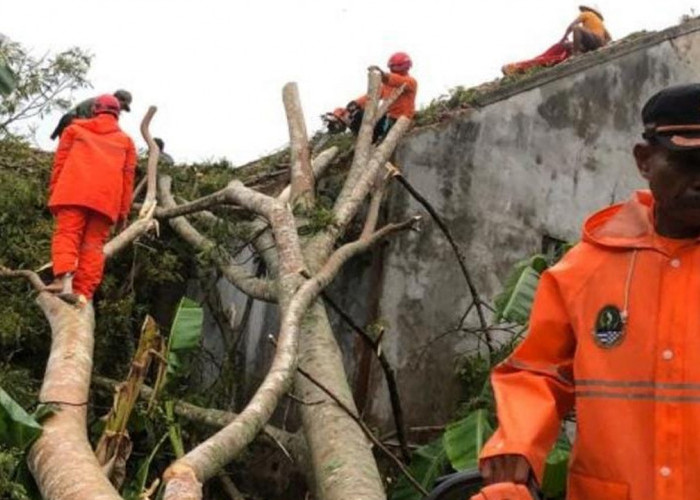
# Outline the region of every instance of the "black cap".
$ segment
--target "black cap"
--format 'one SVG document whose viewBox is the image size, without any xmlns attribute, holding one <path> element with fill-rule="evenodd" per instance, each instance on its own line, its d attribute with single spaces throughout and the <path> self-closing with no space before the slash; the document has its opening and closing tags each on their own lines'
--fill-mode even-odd
<svg viewBox="0 0 700 500">
<path fill-rule="evenodd" d="M 122 109 L 128 112 L 130 111 L 130 105 L 132 101 L 132 96 L 130 92 L 126 90 L 120 89 L 115 91 L 113 95 L 119 100 Z"/>
<path fill-rule="evenodd" d="M 654 95 L 647 101 L 642 110 L 642 118 L 645 129 L 643 135 L 645 139 L 658 141 L 661 145 L 670 150 L 677 151 L 700 149 L 700 84 L 688 84 L 669 87 L 665 88 Z"/>
</svg>

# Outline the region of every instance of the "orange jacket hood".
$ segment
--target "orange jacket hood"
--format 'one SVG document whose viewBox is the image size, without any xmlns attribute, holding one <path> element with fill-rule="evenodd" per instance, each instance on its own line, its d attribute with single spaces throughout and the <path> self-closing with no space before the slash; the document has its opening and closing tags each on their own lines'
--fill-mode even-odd
<svg viewBox="0 0 700 500">
<path fill-rule="evenodd" d="M 610 206 L 594 214 L 588 218 L 584 225 L 582 239 L 586 242 L 596 245 L 610 248 L 629 249 L 652 248 L 654 244 L 654 221 L 653 212 L 654 202 L 651 192 L 646 190 L 640 190 L 635 193 L 631 199 L 623 203 Z"/>
<path fill-rule="evenodd" d="M 106 113 L 102 113 L 92 118 L 86 119 L 75 119 L 70 123 L 98 134 L 107 134 L 119 131 L 120 130 L 117 118 L 110 114 Z"/>
</svg>

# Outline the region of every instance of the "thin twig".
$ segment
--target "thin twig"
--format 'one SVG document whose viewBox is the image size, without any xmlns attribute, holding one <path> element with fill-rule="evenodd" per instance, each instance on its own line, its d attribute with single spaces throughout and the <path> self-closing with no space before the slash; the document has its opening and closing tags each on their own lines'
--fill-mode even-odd
<svg viewBox="0 0 700 500">
<path fill-rule="evenodd" d="M 488 332 L 488 326 L 483 309 L 483 304 L 472 277 L 466 265 L 464 257 L 449 229 L 435 209 L 408 181 L 398 170 L 394 170 L 394 175 L 400 184 L 407 190 L 409 194 L 427 210 L 447 239 L 453 250 L 466 281 L 476 308 L 480 324 L 486 335 L 486 342 L 490 357 L 494 352 L 493 342 L 491 336 Z"/>
</svg>

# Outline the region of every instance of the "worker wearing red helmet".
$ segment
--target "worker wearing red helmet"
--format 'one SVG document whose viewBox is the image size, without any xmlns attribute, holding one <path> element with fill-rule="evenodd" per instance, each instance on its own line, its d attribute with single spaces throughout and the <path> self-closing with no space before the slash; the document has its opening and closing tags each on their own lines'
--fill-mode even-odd
<svg viewBox="0 0 700 500">
<path fill-rule="evenodd" d="M 126 221 L 130 209 L 136 160 L 135 148 L 132 139 L 119 128 L 118 120 L 121 109 L 118 99 L 111 95 L 101 95 L 96 98 L 93 107 L 94 118 L 76 119 L 63 132 L 55 155 L 49 188 L 49 208 L 56 219 L 51 249 L 55 282 L 46 287 L 47 291 L 55 292 L 66 301 L 83 303 L 91 299 L 102 278 L 104 262 L 103 247 L 112 225 Z"/>
<path fill-rule="evenodd" d="M 387 64 L 390 72 L 384 72 L 377 66 L 371 66 L 367 69 L 381 72 L 382 78 L 382 84 L 380 98 L 385 99 L 392 95 L 394 91 L 403 85 L 405 89 L 389 108 L 385 117 L 382 117 L 375 128 L 374 137 L 375 142 L 386 134 L 396 121 L 402 116 L 412 119 L 415 114 L 415 102 L 417 90 L 417 80 L 408 74 L 413 62 L 409 55 L 403 52 L 397 52 L 390 57 Z M 362 118 L 362 113 L 369 97 L 365 95 L 349 103 L 348 110 L 352 118 L 350 128 L 354 133 L 358 133 Z"/>
</svg>

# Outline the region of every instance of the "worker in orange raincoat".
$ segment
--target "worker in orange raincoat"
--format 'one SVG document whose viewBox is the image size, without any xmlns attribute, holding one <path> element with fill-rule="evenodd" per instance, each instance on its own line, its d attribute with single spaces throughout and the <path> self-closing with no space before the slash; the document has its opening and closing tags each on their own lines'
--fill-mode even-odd
<svg viewBox="0 0 700 500">
<path fill-rule="evenodd" d="M 74 120 L 63 132 L 55 155 L 49 189 L 49 208 L 56 219 L 51 248 L 54 275 L 56 279 L 46 290 L 58 293 L 60 297 L 72 303 L 90 301 L 101 281 L 104 264 L 103 247 L 112 225 L 124 223 L 127 219 L 131 204 L 136 158 L 135 148 L 132 139 L 120 129 L 118 122 L 120 111 L 120 102 L 113 95 L 101 95 L 94 100 L 94 118 Z"/>
<path fill-rule="evenodd" d="M 640 173 L 649 183 L 650 191 L 639 191 L 627 202 L 606 208 L 590 217 L 584 225 L 582 240 L 557 264 L 543 274 L 535 299 L 527 337 L 512 355 L 494 370 L 492 381 L 497 404 L 499 428 L 482 450 L 480 468 L 487 483 L 527 483 L 531 474 L 541 483 L 546 456 L 559 434 L 561 419 L 575 408 L 577 431 L 569 468 L 567 496 L 568 500 L 687 500 L 700 498 L 700 283 L 700 83 L 666 88 L 650 98 L 642 110 L 645 142 L 635 145 L 633 152 Z M 525 498 L 529 496 L 477 497 L 490 499 Z"/>
<path fill-rule="evenodd" d="M 369 70 L 379 71 L 382 76 L 382 86 L 380 92 L 380 100 L 390 97 L 399 87 L 404 86 L 404 90 L 388 109 L 386 115 L 380 118 L 375 127 L 373 134 L 373 142 L 377 142 L 385 136 L 397 120 L 403 116 L 412 119 L 415 114 L 415 102 L 418 84 L 416 80 L 408 73 L 412 66 L 412 61 L 409 55 L 403 52 L 397 52 L 390 56 L 387 64 L 390 71 L 388 73 L 383 71 L 377 65 L 369 66 Z M 345 123 L 354 134 L 358 133 L 361 125 L 365 107 L 369 96 L 364 95 L 348 103 L 344 111 L 341 107 L 333 112 L 339 120 Z"/>
</svg>

